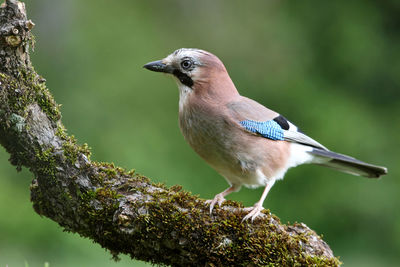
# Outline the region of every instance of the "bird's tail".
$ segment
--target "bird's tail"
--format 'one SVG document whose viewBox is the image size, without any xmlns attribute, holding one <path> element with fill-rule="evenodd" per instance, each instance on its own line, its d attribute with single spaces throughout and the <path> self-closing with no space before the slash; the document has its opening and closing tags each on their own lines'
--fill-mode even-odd
<svg viewBox="0 0 400 267">
<path fill-rule="evenodd" d="M 359 176 L 362 176 L 370 178 L 378 178 L 382 175 L 387 174 L 387 168 L 380 166 L 378 166 L 363 162 L 352 157 L 337 153 L 331 151 L 315 148 L 309 152 L 318 158 L 314 163 L 335 169 L 343 172 L 348 173 Z"/>
</svg>

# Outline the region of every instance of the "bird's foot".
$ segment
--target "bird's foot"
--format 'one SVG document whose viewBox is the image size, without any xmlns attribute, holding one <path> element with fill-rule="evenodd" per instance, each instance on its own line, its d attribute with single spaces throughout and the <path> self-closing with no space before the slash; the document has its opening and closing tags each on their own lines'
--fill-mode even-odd
<svg viewBox="0 0 400 267">
<path fill-rule="evenodd" d="M 211 214 L 213 209 L 216 203 L 217 205 L 217 202 L 220 207 L 225 200 L 226 200 L 221 192 L 220 194 L 219 194 L 218 194 L 213 198 L 215 199 L 210 200 L 206 200 L 206 204 L 209 204 L 210 206 L 210 214 Z"/>
<path fill-rule="evenodd" d="M 246 208 L 244 208 L 245 211 L 249 210 L 250 211 L 242 220 L 242 222 L 247 221 L 245 220 L 251 219 L 252 223 L 254 220 L 254 219 L 258 217 L 263 209 L 265 209 L 262 207 L 262 203 L 258 202 L 252 207 Z"/>
</svg>

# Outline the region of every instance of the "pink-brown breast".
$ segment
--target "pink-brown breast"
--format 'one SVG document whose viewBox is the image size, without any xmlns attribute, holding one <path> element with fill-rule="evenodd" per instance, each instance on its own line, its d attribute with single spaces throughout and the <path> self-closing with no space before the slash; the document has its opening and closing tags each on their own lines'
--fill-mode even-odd
<svg viewBox="0 0 400 267">
<path fill-rule="evenodd" d="M 253 181 L 258 169 L 268 178 L 274 177 L 276 173 L 285 168 L 290 151 L 290 144 L 284 141 L 276 141 L 270 140 L 244 130 L 240 124 L 233 118 L 229 112 L 223 105 L 217 101 L 211 101 L 196 97 L 190 96 L 187 104 L 179 113 L 179 122 L 182 133 L 189 144 L 199 155 L 222 175 L 229 180 L 241 179 L 243 184 L 260 183 Z"/>
</svg>

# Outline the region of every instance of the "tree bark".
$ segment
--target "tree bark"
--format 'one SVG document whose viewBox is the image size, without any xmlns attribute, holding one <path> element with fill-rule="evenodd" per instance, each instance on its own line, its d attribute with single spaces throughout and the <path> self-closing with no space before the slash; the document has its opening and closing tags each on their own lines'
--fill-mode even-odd
<svg viewBox="0 0 400 267">
<path fill-rule="evenodd" d="M 65 229 L 91 239 L 110 251 L 116 259 L 119 253 L 129 254 L 133 258 L 157 264 L 176 266 L 258 266 L 273 265 L 292 266 L 296 265 L 337 266 L 341 263 L 333 254 L 328 245 L 313 231 L 304 224 L 285 225 L 280 223 L 279 219 L 267 211 L 263 213 L 262 217 L 253 222 L 240 222 L 245 214 L 240 204 L 228 200 L 222 208 L 216 208 L 211 216 L 203 199 L 198 198 L 176 186 L 168 188 L 163 185 L 153 183 L 147 178 L 132 171 L 127 171 L 112 164 L 90 161 L 90 151 L 87 145 L 78 145 L 75 139 L 67 134 L 61 120 L 59 108 L 46 87 L 45 80 L 34 71 L 29 56 L 29 49 L 34 43 L 31 33 L 34 23 L 27 19 L 24 3 L 14 0 L 8 0 L 0 6 L 0 142 L 10 155 L 10 161 L 19 171 L 23 165 L 35 175 L 31 185 L 31 201 L 36 212 L 53 220 Z"/>
</svg>

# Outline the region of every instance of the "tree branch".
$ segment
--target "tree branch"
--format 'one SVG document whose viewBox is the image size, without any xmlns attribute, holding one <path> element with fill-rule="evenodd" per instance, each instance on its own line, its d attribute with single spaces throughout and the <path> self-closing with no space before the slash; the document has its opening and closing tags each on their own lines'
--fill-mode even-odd
<svg viewBox="0 0 400 267">
<path fill-rule="evenodd" d="M 34 71 L 30 61 L 29 48 L 34 42 L 30 31 L 35 24 L 27 19 L 24 4 L 15 0 L 8 0 L 0 7 L 0 143 L 10 153 L 10 161 L 19 171 L 23 165 L 35 175 L 31 185 L 31 199 L 36 212 L 53 220 L 65 229 L 91 239 L 110 251 L 116 259 L 119 253 L 129 254 L 132 258 L 159 264 L 178 266 L 229 266 L 233 265 L 260 266 L 271 264 L 292 266 L 297 265 L 327 265 L 336 266 L 340 264 L 326 243 L 313 231 L 303 224 L 285 225 L 281 224 L 278 218 L 266 211 L 261 218 L 252 223 L 241 222 L 244 214 L 241 204 L 228 200 L 222 208 L 216 208 L 211 216 L 203 200 L 183 190 L 178 186 L 167 188 L 163 185 L 152 183 L 148 178 L 107 163 L 94 162 L 90 160 L 90 152 L 87 145 L 78 145 L 75 139 L 68 135 L 60 119 L 61 115 L 58 107 L 45 85 L 45 80 Z"/>
</svg>

